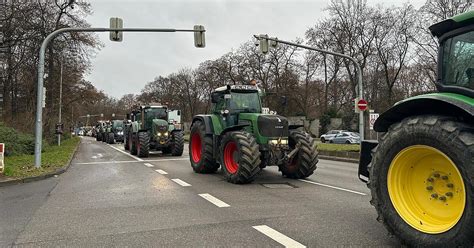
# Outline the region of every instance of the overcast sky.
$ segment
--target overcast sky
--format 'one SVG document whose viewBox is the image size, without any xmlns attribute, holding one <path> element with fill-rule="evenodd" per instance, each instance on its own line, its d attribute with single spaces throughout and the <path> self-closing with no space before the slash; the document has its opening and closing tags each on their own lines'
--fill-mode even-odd
<svg viewBox="0 0 474 248">
<path fill-rule="evenodd" d="M 195 48 L 192 33 L 124 33 L 123 42 L 110 42 L 107 33 L 98 34 L 104 46 L 92 61 L 92 70 L 87 77 L 98 89 L 102 90 L 107 94 L 118 98 L 125 94 L 132 93 L 139 93 L 146 83 L 151 81 L 157 76 L 161 75 L 165 76 L 185 67 L 195 68 L 203 61 L 217 58 L 251 39 L 253 34 L 259 34 L 263 33 L 283 39 L 291 40 L 297 37 L 304 37 L 304 32 L 328 14 L 324 11 L 328 1 L 318 0 L 279 0 L 216 0 L 212 1 L 184 0 L 151 1 L 129 0 L 116 1 L 92 0 L 93 14 L 86 19 L 94 27 L 108 27 L 110 17 L 122 17 L 125 27 L 147 27 L 192 29 L 194 24 L 204 25 L 206 29 L 206 48 Z M 422 5 L 425 0 L 392 0 L 388 1 L 374 0 L 368 0 L 369 4 L 399 5 L 408 2 L 418 7 Z"/>
</svg>

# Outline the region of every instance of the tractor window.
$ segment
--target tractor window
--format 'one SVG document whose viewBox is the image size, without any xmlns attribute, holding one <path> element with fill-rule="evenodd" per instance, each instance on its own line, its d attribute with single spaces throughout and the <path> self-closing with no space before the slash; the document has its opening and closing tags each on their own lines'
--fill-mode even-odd
<svg viewBox="0 0 474 248">
<path fill-rule="evenodd" d="M 225 109 L 225 102 L 223 97 L 221 97 L 217 103 L 214 103 L 214 113 L 218 114 L 222 113 L 220 112 Z"/>
<path fill-rule="evenodd" d="M 146 116 L 147 120 L 160 119 L 167 119 L 167 113 L 166 108 L 147 108 L 146 110 L 145 108 Z"/>
<path fill-rule="evenodd" d="M 261 107 L 258 92 L 242 92 L 244 93 L 236 92 L 232 92 L 231 94 L 231 98 L 229 102 L 229 109 L 235 111 L 253 113 L 261 113 Z"/>
<path fill-rule="evenodd" d="M 445 85 L 449 85 L 469 88 L 474 90 L 474 30 L 448 39 L 444 43 L 443 49 L 442 70 L 442 81 Z"/>
</svg>

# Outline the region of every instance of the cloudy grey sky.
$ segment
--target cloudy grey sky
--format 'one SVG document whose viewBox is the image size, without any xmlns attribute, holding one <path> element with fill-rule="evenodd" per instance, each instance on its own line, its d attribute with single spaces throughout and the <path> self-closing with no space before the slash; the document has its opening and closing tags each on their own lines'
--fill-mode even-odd
<svg viewBox="0 0 474 248">
<path fill-rule="evenodd" d="M 92 70 L 87 77 L 98 89 L 102 90 L 107 94 L 118 98 L 127 93 L 139 93 L 146 83 L 151 81 L 158 75 L 167 75 L 184 67 L 196 68 L 203 61 L 217 58 L 225 53 L 237 48 L 242 43 L 251 39 L 253 34 L 266 33 L 270 35 L 289 40 L 304 36 L 305 31 L 327 15 L 324 10 L 328 2 L 323 0 L 210 0 L 157 0 L 153 1 L 135 0 L 91 0 L 94 13 L 86 19 L 94 27 L 108 27 L 110 17 L 123 17 L 124 27 L 140 27 L 179 28 L 192 29 L 194 24 L 204 25 L 206 29 L 206 48 L 200 49 L 194 47 L 192 33 L 125 33 L 123 42 L 112 42 L 108 40 L 108 34 L 104 33 L 98 35 L 105 46 L 92 61 Z M 408 2 L 418 7 L 422 5 L 425 0 L 368 0 L 368 4 L 399 5 Z"/>
</svg>

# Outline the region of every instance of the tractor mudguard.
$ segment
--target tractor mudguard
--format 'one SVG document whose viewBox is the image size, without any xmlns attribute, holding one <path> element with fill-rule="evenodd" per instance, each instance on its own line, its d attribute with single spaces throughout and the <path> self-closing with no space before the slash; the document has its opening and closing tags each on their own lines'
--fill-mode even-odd
<svg viewBox="0 0 474 248">
<path fill-rule="evenodd" d="M 361 142 L 360 155 L 358 172 L 358 176 L 360 180 L 366 183 L 368 182 L 370 177 L 369 176 L 368 165 L 371 163 L 372 159 L 372 150 L 378 145 L 378 141 L 374 140 L 365 140 Z"/>
<path fill-rule="evenodd" d="M 205 130 L 206 134 L 213 134 L 213 129 L 212 120 L 210 115 L 197 115 L 193 117 L 192 123 L 199 120 L 205 124 Z"/>
<path fill-rule="evenodd" d="M 290 130 L 292 130 L 303 127 L 305 126 L 300 124 L 296 124 L 294 125 L 289 125 L 288 128 Z"/>
<path fill-rule="evenodd" d="M 474 99 L 469 97 L 453 93 L 433 93 L 413 97 L 406 99 L 395 104 L 392 108 L 381 114 L 374 124 L 374 130 L 378 132 L 386 132 L 391 125 L 400 121 L 409 116 L 422 115 L 440 115 L 457 117 L 461 117 L 468 122 L 474 122 Z"/>
<path fill-rule="evenodd" d="M 248 126 L 250 126 L 250 124 L 240 124 L 236 125 L 230 126 L 226 128 L 222 131 L 222 135 L 223 134 L 230 131 L 234 131 L 241 130 Z"/>
</svg>

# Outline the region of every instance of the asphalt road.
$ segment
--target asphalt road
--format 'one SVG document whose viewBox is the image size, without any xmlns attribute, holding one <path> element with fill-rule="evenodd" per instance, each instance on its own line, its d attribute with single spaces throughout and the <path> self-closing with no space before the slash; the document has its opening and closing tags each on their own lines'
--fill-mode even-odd
<svg viewBox="0 0 474 248">
<path fill-rule="evenodd" d="M 357 164 L 321 160 L 315 174 L 304 181 L 288 179 L 281 176 L 276 167 L 266 167 L 252 184 L 238 185 L 227 183 L 221 173 L 203 175 L 194 173 L 190 166 L 187 149 L 182 157 L 166 157 L 158 152 L 143 160 L 126 154 L 120 144 L 111 146 L 85 137 L 68 171 L 58 177 L 36 182 L 0 188 L 0 246 L 82 246 L 124 246 L 195 247 L 212 246 L 269 247 L 288 246 L 292 247 L 377 246 L 400 246 L 399 242 L 394 238 L 389 237 L 381 224 L 377 222 L 375 210 L 369 203 L 370 198 L 369 191 L 357 178 Z"/>
</svg>

